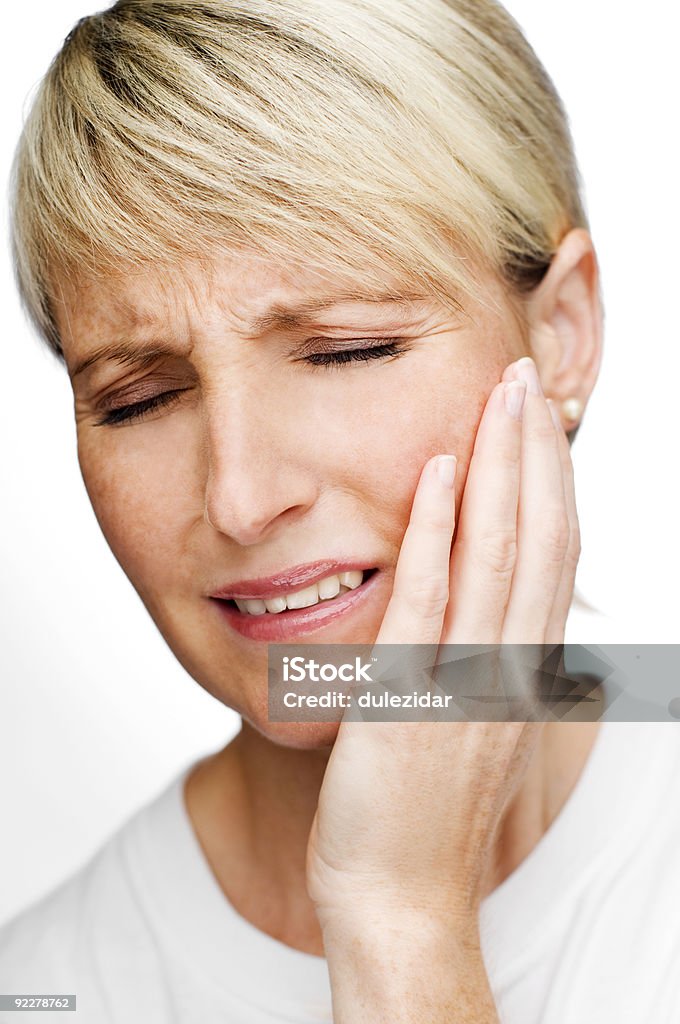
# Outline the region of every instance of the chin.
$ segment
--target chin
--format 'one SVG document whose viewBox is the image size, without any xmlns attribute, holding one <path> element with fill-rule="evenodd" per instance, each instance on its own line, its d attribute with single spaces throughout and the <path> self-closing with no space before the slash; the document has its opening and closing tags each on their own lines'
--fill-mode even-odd
<svg viewBox="0 0 680 1024">
<path fill-rule="evenodd" d="M 298 750 L 319 750 L 332 747 L 336 739 L 341 722 L 308 722 L 304 723 L 263 721 L 258 719 L 247 718 L 248 723 L 269 741 L 277 745 Z"/>
</svg>

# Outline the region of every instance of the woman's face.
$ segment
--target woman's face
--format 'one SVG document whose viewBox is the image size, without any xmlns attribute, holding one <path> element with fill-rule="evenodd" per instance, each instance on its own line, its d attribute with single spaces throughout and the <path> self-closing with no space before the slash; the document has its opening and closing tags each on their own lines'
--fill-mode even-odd
<svg viewBox="0 0 680 1024">
<path fill-rule="evenodd" d="M 498 282 L 489 280 L 487 297 L 497 300 L 500 314 L 487 301 L 457 317 L 429 297 L 396 304 L 346 300 L 338 281 L 268 262 L 260 256 L 216 257 L 209 267 L 187 264 L 175 272 L 151 270 L 71 289 L 57 315 L 75 398 L 79 460 L 87 490 L 108 543 L 175 655 L 205 689 L 277 742 L 303 747 L 326 746 L 336 736 L 337 724 L 269 724 L 267 712 L 267 642 L 373 644 L 390 596 L 394 573 L 416 486 L 425 461 L 439 452 L 458 455 L 457 501 L 461 496 L 477 428 L 488 395 L 507 365 L 526 351 L 518 321 Z M 323 615 L 274 640 L 245 635 L 236 627 L 246 616 L 212 596 L 236 581 L 265 577 L 320 559 L 380 570 L 340 615 L 330 615 L 331 603 L 323 602 Z M 388 344 L 391 340 L 401 354 L 321 366 L 318 354 Z M 298 323 L 292 317 L 258 323 L 273 305 L 297 308 L 315 299 L 338 300 Z M 173 392 L 177 393 L 140 417 L 125 420 L 120 409 Z M 242 629 L 260 628 L 265 616 L 250 616 Z M 276 613 L 266 612 L 267 628 L 276 621 Z M 97 352 L 101 356 L 78 371 Z"/>
</svg>

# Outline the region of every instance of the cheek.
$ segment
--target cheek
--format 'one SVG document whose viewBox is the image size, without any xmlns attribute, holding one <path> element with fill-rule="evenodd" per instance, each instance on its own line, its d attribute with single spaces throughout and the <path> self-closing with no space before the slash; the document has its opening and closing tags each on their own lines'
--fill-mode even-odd
<svg viewBox="0 0 680 1024">
<path fill-rule="evenodd" d="M 477 358 L 466 362 L 460 358 L 455 362 L 442 356 L 416 368 L 400 387 L 389 391 L 389 398 L 366 407 L 355 435 L 353 471 L 364 495 L 375 494 L 377 505 L 391 508 L 406 525 L 413 496 L 424 465 L 433 456 L 445 453 L 455 454 L 460 466 L 459 479 L 463 479 L 471 458 L 477 429 L 489 394 L 502 373 L 503 365 L 489 367 Z"/>
<path fill-rule="evenodd" d="M 179 452 L 192 450 L 180 441 L 176 431 L 161 428 L 161 422 L 120 429 L 120 438 L 114 431 L 102 440 L 85 435 L 78 438 L 78 456 L 84 482 L 97 519 L 108 544 L 127 575 L 138 589 L 144 584 L 173 574 L 185 525 L 196 511 L 191 496 L 191 460 L 179 458 Z"/>
</svg>

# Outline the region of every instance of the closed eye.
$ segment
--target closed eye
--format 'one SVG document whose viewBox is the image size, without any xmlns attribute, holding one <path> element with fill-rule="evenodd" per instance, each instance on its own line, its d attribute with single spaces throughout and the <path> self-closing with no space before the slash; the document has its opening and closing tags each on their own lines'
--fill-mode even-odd
<svg viewBox="0 0 680 1024">
<path fill-rule="evenodd" d="M 181 389 L 162 393 L 145 399 L 139 402 L 110 409 L 95 425 L 118 425 L 140 419 L 147 413 L 174 403 L 185 389 Z"/>
<path fill-rule="evenodd" d="M 404 339 L 394 339 L 384 344 L 355 349 L 343 349 L 312 353 L 301 360 L 314 366 L 321 366 L 325 367 L 338 366 L 352 362 L 358 362 L 391 357 L 398 357 L 406 352 L 407 348 L 400 344 Z"/>
<path fill-rule="evenodd" d="M 312 353 L 302 358 L 302 361 L 316 367 L 336 367 L 353 362 L 367 361 L 390 357 L 397 358 L 409 349 L 400 343 L 405 339 L 392 339 L 387 343 L 363 348 Z M 143 419 L 146 414 L 161 408 L 174 404 L 185 389 L 177 389 L 146 398 L 139 402 L 109 409 L 96 424 L 115 426 Z"/>
</svg>

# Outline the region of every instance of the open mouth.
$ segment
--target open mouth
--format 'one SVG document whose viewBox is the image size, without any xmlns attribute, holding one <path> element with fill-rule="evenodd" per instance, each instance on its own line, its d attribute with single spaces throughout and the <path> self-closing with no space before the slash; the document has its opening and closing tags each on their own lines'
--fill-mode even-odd
<svg viewBox="0 0 680 1024">
<path fill-rule="evenodd" d="M 221 599 L 221 603 L 245 618 L 252 617 L 288 617 L 289 613 L 332 604 L 351 591 L 361 589 L 378 571 L 377 567 L 366 570 L 354 570 L 327 577 L 309 586 L 282 596 L 266 599 Z"/>
</svg>

